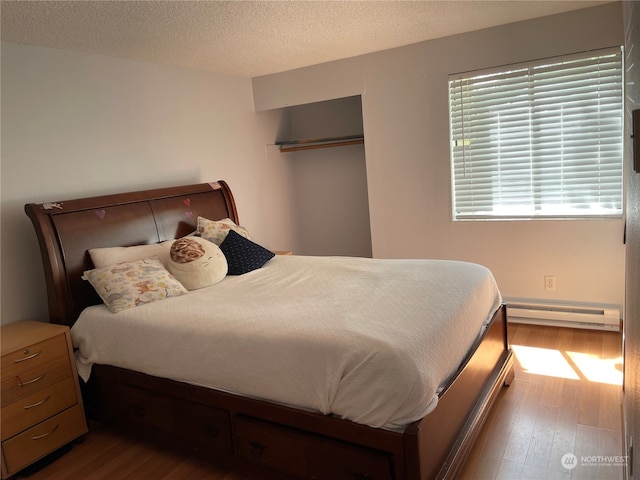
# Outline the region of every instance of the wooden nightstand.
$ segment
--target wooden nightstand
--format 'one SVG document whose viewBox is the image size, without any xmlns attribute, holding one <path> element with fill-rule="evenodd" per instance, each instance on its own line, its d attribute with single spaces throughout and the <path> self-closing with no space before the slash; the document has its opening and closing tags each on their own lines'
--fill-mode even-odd
<svg viewBox="0 0 640 480">
<path fill-rule="evenodd" d="M 284 250 L 274 250 L 273 253 L 277 255 L 283 255 L 288 256 L 292 255 L 292 251 Z"/>
<path fill-rule="evenodd" d="M 1 410 L 0 414 L 2 449 L 1 475 L 3 479 L 19 471 L 41 458 L 88 432 L 81 398 L 72 346 L 68 327 L 59 325 L 28 321 L 21 321 L 1 327 Z"/>
</svg>

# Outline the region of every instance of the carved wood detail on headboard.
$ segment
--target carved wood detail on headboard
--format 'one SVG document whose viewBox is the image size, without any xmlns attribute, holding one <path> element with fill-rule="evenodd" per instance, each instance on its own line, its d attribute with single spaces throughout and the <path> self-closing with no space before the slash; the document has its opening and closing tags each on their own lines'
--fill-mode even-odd
<svg viewBox="0 0 640 480">
<path fill-rule="evenodd" d="M 40 247 L 46 282 L 50 322 L 72 326 L 84 308 L 102 302 L 91 286 L 81 278 L 84 271 L 94 268 L 87 250 L 94 248 L 150 244 L 181 237 L 196 230 L 198 215 L 213 220 L 228 218 L 239 224 L 235 202 L 230 189 L 224 181 L 133 192 L 71 200 L 25 205 L 25 211 L 34 226 Z"/>
</svg>

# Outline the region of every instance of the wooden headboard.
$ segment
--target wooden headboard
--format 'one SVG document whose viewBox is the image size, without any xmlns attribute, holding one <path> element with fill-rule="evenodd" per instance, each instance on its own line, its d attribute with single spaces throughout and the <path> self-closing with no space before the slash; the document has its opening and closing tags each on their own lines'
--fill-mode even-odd
<svg viewBox="0 0 640 480">
<path fill-rule="evenodd" d="M 88 282 L 82 280 L 83 271 L 94 268 L 88 250 L 92 248 L 150 244 L 181 237 L 196 230 L 198 215 L 213 220 L 229 218 L 238 223 L 236 206 L 230 189 L 224 181 L 182 186 L 47 203 L 25 205 L 25 211 L 33 223 L 39 243 L 44 269 L 47 291 L 50 322 L 72 326 L 82 310 L 88 306 L 101 303 L 100 299 Z"/>
</svg>

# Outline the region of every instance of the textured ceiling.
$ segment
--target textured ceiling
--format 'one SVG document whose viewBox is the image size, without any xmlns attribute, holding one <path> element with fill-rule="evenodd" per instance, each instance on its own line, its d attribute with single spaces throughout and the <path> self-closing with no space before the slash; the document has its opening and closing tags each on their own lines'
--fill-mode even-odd
<svg viewBox="0 0 640 480">
<path fill-rule="evenodd" d="M 384 1 L 193 1 L 185 0 L 163 1 L 21 1 L 1 2 L 1 36 L 3 41 L 53 47 L 100 54 L 146 62 L 200 69 L 247 77 L 259 76 L 410 44 L 426 40 L 602 4 L 610 1 L 515 1 Z"/>
</svg>

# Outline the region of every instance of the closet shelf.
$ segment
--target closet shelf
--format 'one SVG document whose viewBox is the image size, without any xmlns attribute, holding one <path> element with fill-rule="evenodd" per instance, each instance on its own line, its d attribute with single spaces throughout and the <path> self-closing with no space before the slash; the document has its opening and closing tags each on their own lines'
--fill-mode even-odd
<svg viewBox="0 0 640 480">
<path fill-rule="evenodd" d="M 364 135 L 360 134 L 359 135 L 355 135 L 309 139 L 286 141 L 276 141 L 275 144 L 279 147 L 281 152 L 289 152 L 314 149 L 326 148 L 351 145 L 362 144 L 364 143 Z"/>
</svg>

